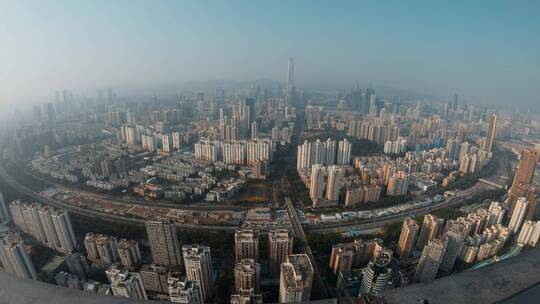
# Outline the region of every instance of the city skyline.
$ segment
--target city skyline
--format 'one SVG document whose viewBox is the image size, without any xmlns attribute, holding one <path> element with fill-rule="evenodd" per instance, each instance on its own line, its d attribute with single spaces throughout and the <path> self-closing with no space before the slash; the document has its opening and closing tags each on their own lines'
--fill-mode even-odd
<svg viewBox="0 0 540 304">
<path fill-rule="evenodd" d="M 1 75 L 0 104 L 51 101 L 54 90 L 61 88 L 92 92 L 99 87 L 113 87 L 128 91 L 141 86 L 149 86 L 147 94 L 158 93 L 156 88 L 164 84 L 178 84 L 195 81 L 219 80 L 252 82 L 260 78 L 287 83 L 287 59 L 294 57 L 295 87 L 324 83 L 353 88 L 354 82 L 401 89 L 446 99 L 455 93 L 472 102 L 495 105 L 514 104 L 526 107 L 536 104 L 540 92 L 537 87 L 539 54 L 537 2 L 512 3 L 512 9 L 503 3 L 465 3 L 460 1 L 444 4 L 412 4 L 412 9 L 405 10 L 402 3 L 348 2 L 333 6 L 323 2 L 265 2 L 256 4 L 241 1 L 234 4 L 210 1 L 154 4 L 151 11 L 144 2 L 86 4 L 41 2 L 2 4 L 0 35 L 6 43 L 0 52 L 0 62 L 5 69 Z"/>
</svg>

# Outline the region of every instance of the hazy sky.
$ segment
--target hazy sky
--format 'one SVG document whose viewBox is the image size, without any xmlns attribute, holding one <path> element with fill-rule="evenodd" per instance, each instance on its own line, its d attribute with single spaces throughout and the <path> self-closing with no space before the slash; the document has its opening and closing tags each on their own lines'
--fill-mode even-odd
<svg viewBox="0 0 540 304">
<path fill-rule="evenodd" d="M 0 103 L 4 105 L 43 96 L 51 98 L 53 90 L 65 88 L 77 90 L 87 88 L 211 79 L 250 80 L 264 78 L 285 81 L 287 60 L 291 55 L 296 59 L 296 83 L 328 82 L 353 84 L 354 80 L 426 93 L 448 98 L 455 92 L 471 100 L 495 103 L 540 105 L 540 1 L 234 1 L 15 1 L 0 0 Z"/>
</svg>

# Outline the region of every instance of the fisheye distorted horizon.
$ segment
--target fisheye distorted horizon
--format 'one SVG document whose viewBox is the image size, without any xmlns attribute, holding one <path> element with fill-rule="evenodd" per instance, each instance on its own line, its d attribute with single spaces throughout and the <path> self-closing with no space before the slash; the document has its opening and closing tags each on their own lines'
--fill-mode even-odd
<svg viewBox="0 0 540 304">
<path fill-rule="evenodd" d="M 404 89 L 448 99 L 454 92 L 473 102 L 497 105 L 513 104 L 528 107 L 538 104 L 540 73 L 540 7 L 537 1 L 453 1 L 449 3 L 416 1 L 411 2 L 391 1 L 238 1 L 58 1 L 1 1 L 0 6 L 0 108 L 23 102 L 45 102 L 57 89 L 90 90 L 96 88 L 212 80 L 249 81 L 267 79 L 285 82 L 287 58 L 295 57 L 297 84 L 328 83 L 352 87 L 354 81 Z"/>
</svg>

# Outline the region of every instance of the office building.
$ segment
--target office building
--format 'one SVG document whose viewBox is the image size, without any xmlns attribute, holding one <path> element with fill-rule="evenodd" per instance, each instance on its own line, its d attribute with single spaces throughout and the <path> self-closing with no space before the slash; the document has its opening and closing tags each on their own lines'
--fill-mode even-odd
<svg viewBox="0 0 540 304">
<path fill-rule="evenodd" d="M 416 281 L 423 282 L 431 281 L 435 278 L 441 263 L 443 259 L 446 247 L 445 246 L 446 242 L 442 239 L 435 239 L 429 242 L 424 248 L 415 273 L 414 277 Z"/>
<path fill-rule="evenodd" d="M 182 248 L 183 255 L 186 274 L 187 279 L 193 281 L 198 281 L 201 288 L 203 299 L 206 301 L 212 297 L 214 288 L 213 284 L 212 267 L 210 247 L 194 244 L 196 245 L 184 245 Z"/>
<path fill-rule="evenodd" d="M 420 232 L 417 241 L 416 248 L 421 251 L 428 242 L 436 238 L 442 231 L 444 223 L 444 219 L 435 216 L 431 214 L 425 214 L 424 218 Z"/>
<path fill-rule="evenodd" d="M 268 263 L 269 271 L 271 275 L 275 276 L 279 274 L 281 266 L 281 264 L 287 261 L 288 256 L 292 254 L 293 244 L 293 237 L 287 229 L 272 229 L 268 234 L 268 253 L 269 251 Z"/>
<path fill-rule="evenodd" d="M 163 265 L 169 265 L 173 266 L 181 264 L 181 259 L 175 223 L 170 219 L 166 220 L 158 221 L 146 221 L 146 228 L 148 240 L 150 247 L 154 264 Z"/>
<path fill-rule="evenodd" d="M 193 281 L 185 279 L 170 277 L 168 280 L 168 291 L 170 302 L 174 303 L 189 304 L 203 304 L 204 302 L 200 285 L 198 281 Z"/>
<path fill-rule="evenodd" d="M 415 220 L 411 218 L 407 218 L 403 223 L 398 245 L 397 252 L 400 259 L 403 259 L 409 257 L 415 243 L 419 227 Z"/>
<path fill-rule="evenodd" d="M 288 257 L 288 261 L 282 264 L 281 265 L 280 279 L 279 296 L 279 303 L 291 303 L 306 302 L 310 300 L 314 271 L 308 256 L 305 254 L 293 254 Z"/>
<path fill-rule="evenodd" d="M 260 278 L 260 264 L 255 262 L 253 259 L 244 259 L 237 263 L 236 264 L 234 269 L 235 285 L 235 289 L 237 293 L 242 289 L 246 290 L 253 289 L 258 293 L 259 292 Z"/>
<path fill-rule="evenodd" d="M 380 251 L 366 267 L 362 269 L 362 275 L 363 273 L 362 282 L 360 288 L 360 295 L 369 294 L 376 294 L 382 291 L 387 287 L 392 275 L 392 270 L 390 264 L 392 256 L 392 251 L 385 249 Z"/>
<path fill-rule="evenodd" d="M 252 229 L 242 229 L 235 232 L 235 259 L 237 264 L 244 259 L 250 259 L 258 261 L 259 249 L 259 237 L 256 231 Z"/>
</svg>

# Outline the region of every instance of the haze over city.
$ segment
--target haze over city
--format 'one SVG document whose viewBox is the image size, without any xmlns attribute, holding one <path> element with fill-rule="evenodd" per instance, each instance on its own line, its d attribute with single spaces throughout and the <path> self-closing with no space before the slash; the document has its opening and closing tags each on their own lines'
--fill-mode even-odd
<svg viewBox="0 0 540 304">
<path fill-rule="evenodd" d="M 305 304 L 538 304 L 540 297 L 540 99 L 540 2 L 526 1 L 221 1 L 124 1 L 0 1 L 0 304 L 131 304 L 135 303 L 224 304 L 300 303 Z"/>
<path fill-rule="evenodd" d="M 337 3 L 322 1 L 162 1 L 158 2 L 138 1 L 1 1 L 0 6 L 0 67 L 0 102 L 3 107 L 53 99 L 54 89 L 65 88 L 94 94 L 97 87 L 110 86 L 127 93 L 134 87 L 157 94 L 158 85 L 211 80 L 228 80 L 250 82 L 261 79 L 283 82 L 285 77 L 283 68 L 289 56 L 296 58 L 298 86 L 322 83 L 335 90 L 351 88 L 357 79 L 361 84 L 400 89 L 448 100 L 455 93 L 470 101 L 486 104 L 530 106 L 538 103 L 540 94 L 540 5 L 538 1 L 451 1 L 446 3 L 389 1 L 341 1 Z"/>
</svg>

